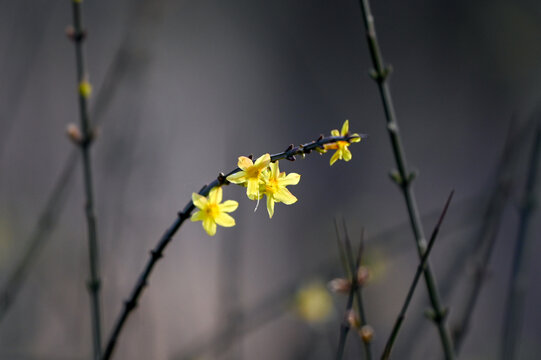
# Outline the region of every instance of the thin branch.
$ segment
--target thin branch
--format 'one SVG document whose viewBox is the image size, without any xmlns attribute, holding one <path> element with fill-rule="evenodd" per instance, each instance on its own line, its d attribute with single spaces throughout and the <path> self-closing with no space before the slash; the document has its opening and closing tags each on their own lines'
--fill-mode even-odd
<svg viewBox="0 0 541 360">
<path fill-rule="evenodd" d="M 399 186 L 404 195 L 412 228 L 414 234 L 419 257 L 422 258 L 426 248 L 426 242 L 414 192 L 412 186 L 414 174 L 409 172 L 407 165 L 405 153 L 403 149 L 391 94 L 387 80 L 391 68 L 385 67 L 376 34 L 374 20 L 368 0 L 360 0 L 360 4 L 371 57 L 374 68 L 371 75 L 378 85 L 380 94 L 383 104 L 389 134 L 398 171 L 390 176 Z M 423 273 L 434 315 L 433 319 L 438 329 L 446 360 L 455 359 L 451 337 L 445 323 L 445 312 L 441 302 L 435 279 L 428 261 Z"/>
<path fill-rule="evenodd" d="M 350 285 L 346 307 L 344 314 L 344 318 L 340 326 L 339 344 L 338 344 L 336 356 L 336 360 L 341 360 L 343 357 L 347 338 L 351 325 L 348 318 L 350 316 L 353 306 L 353 302 L 357 286 L 357 282 L 355 277 L 356 273 L 355 269 L 357 268 L 360 263 L 362 251 L 362 243 L 361 245 L 356 259 L 354 264 L 353 258 L 351 244 L 346 234 L 344 246 L 339 235 L 338 229 L 336 226 L 337 234 L 337 240 L 340 256 L 344 258 L 346 265 L 346 272 L 349 279 Z"/>
<path fill-rule="evenodd" d="M 76 60 L 77 80 L 79 88 L 79 98 L 80 120 L 82 136 L 77 143 L 80 148 L 83 160 L 83 169 L 85 200 L 85 212 L 87 224 L 89 253 L 90 278 L 87 285 L 89 290 L 91 301 L 92 330 L 93 340 L 94 359 L 99 359 L 101 355 L 101 333 L 100 302 L 99 293 L 100 285 L 99 262 L 98 258 L 99 252 L 98 245 L 96 220 L 94 206 L 94 201 L 90 149 L 94 136 L 94 131 L 91 127 L 88 110 L 89 85 L 87 81 L 87 75 L 85 67 L 83 42 L 86 34 L 83 28 L 82 21 L 82 6 L 80 1 L 72 0 L 73 18 L 73 31 L 72 38 L 74 42 L 76 55 Z"/>
<path fill-rule="evenodd" d="M 291 298 L 298 288 L 299 279 L 285 285 L 276 291 L 242 312 L 240 316 L 244 321 L 239 331 L 233 334 L 237 338 L 246 335 L 266 325 L 280 316 L 286 311 Z M 211 353 L 225 341 L 232 341 L 231 334 L 236 327 L 230 324 L 226 325 L 203 338 L 190 343 L 188 347 L 180 351 L 173 359 L 192 359 L 200 357 L 207 353 Z M 400 252 L 403 247 L 403 243 L 397 241 L 408 227 L 408 222 L 390 228 L 366 240 L 381 247 L 387 245 L 396 253 Z M 325 261 L 309 272 L 318 274 L 323 278 L 332 277 L 336 272 L 336 267 L 340 265 L 345 266 L 344 262 L 339 264 L 335 261 Z M 465 224 L 475 220 L 474 214 L 470 214 L 471 210 L 466 209 L 465 204 L 472 200 L 462 201 L 454 203 L 455 213 L 465 214 L 464 223 L 459 224 L 458 228 L 462 229 Z M 425 220 L 442 215 L 439 209 L 437 214 L 433 211 L 422 216 Z M 441 236 L 441 240 L 451 234 L 447 232 Z M 449 231 L 457 230 L 457 226 Z M 344 268 L 344 272 L 350 271 Z"/>
<path fill-rule="evenodd" d="M 513 185 L 515 168 L 524 144 L 523 138 L 531 131 L 529 122 L 518 129 L 513 128 L 513 118 L 509 126 L 508 135 L 500 156 L 497 167 L 492 171 L 491 179 L 495 179 L 495 187 L 488 183 L 486 188 L 492 188 L 488 201 L 482 210 L 474 210 L 471 214 L 467 214 L 460 210 L 461 204 L 456 202 L 454 206 L 457 211 L 471 221 L 479 222 L 476 218 L 478 213 L 482 213 L 480 228 L 473 237 L 454 253 L 447 272 L 441 278 L 441 293 L 444 298 L 451 296 L 462 278 L 460 273 L 473 268 L 473 283 L 460 297 L 465 305 L 457 306 L 453 312 L 458 312 L 457 320 L 451 327 L 456 356 L 458 356 L 470 323 L 472 313 L 483 285 L 491 255 L 498 233 L 500 220 L 506 205 Z M 407 339 L 411 341 L 424 336 L 423 318 L 417 318 Z M 411 356 L 411 347 L 408 354 L 403 355 L 407 358 Z M 473 202 L 480 202 L 480 197 Z"/>
<path fill-rule="evenodd" d="M 127 319 L 136 306 L 139 298 L 157 261 L 163 256 L 163 252 L 185 220 L 189 218 L 195 207 L 192 201 L 189 201 L 182 211 L 178 213 L 176 218 L 173 223 L 162 236 L 153 250 L 150 251 L 150 257 L 134 287 L 128 300 L 124 302 L 124 307 L 115 324 L 112 332 L 110 336 L 104 353 L 102 359 L 108 359 L 111 357 L 119 336 Z M 317 140 L 297 146 L 290 145 L 285 151 L 270 156 L 272 162 L 283 159 L 294 161 L 296 156 L 303 156 L 310 153 L 314 150 L 321 148 L 326 144 L 341 141 L 346 141 L 348 142 L 357 136 L 347 135 L 348 136 L 326 137 L 320 136 Z M 208 195 L 211 189 L 217 186 L 228 185 L 227 176 L 231 175 L 240 171 L 242 169 L 236 168 L 225 175 L 221 174 L 213 181 L 201 189 L 198 193 L 204 196 Z M 358 135 L 362 138 L 366 138 L 366 135 Z"/>
<path fill-rule="evenodd" d="M 348 261 L 352 274 L 351 280 L 352 282 L 352 290 L 354 290 L 356 303 L 359 313 L 361 329 L 369 324 L 368 323 L 364 307 L 362 295 L 362 284 L 359 278 L 359 271 L 361 264 L 361 260 L 364 249 L 364 227 L 361 231 L 361 236 L 357 256 L 355 263 L 353 262 L 351 240 L 350 242 L 348 231 L 345 222 L 343 223 L 345 236 L 346 252 L 348 256 Z M 365 357 L 365 360 L 372 360 L 371 340 L 367 337 L 362 337 Z"/>
<path fill-rule="evenodd" d="M 525 282 L 527 262 L 525 260 L 528 247 L 527 236 L 531 218 L 534 209 L 536 198 L 535 190 L 537 183 L 537 178 L 541 152 L 541 123 L 537 123 L 534 141 L 531 152 L 529 169 L 520 216 L 518 232 L 514 252 L 509 292 L 506 303 L 505 317 L 501 341 L 502 345 L 501 359 L 506 360 L 511 360 L 515 358 L 515 350 L 521 327 L 523 314 L 525 287 Z"/>
<path fill-rule="evenodd" d="M 473 269 L 473 278 L 469 289 L 461 298 L 465 299 L 463 310 L 458 317 L 456 325 L 452 326 L 452 331 L 454 340 L 455 352 L 458 355 L 468 330 L 482 288 L 485 281 L 489 263 L 499 232 L 502 215 L 510 195 L 513 182 L 513 171 L 517 163 L 516 158 L 523 140 L 530 128 L 531 124 L 527 124 L 521 129 L 514 129 L 515 122 L 511 121 L 506 142 L 496 173 L 497 180 L 484 214 L 482 224 L 476 241 L 473 241 L 474 247 L 458 254 L 463 258 L 458 260 L 468 259 Z M 454 266 L 454 270 L 465 268 L 463 262 Z M 449 280 L 457 280 L 456 270 Z"/>
<path fill-rule="evenodd" d="M 57 225 L 58 219 L 64 207 L 68 191 L 71 187 L 72 179 L 78 160 L 78 149 L 73 149 L 66 160 L 32 231 L 30 236 L 24 243 L 28 245 L 24 253 L 0 291 L 0 323 L 14 302 L 36 257 L 48 241 Z M 91 117 L 96 125 L 100 123 L 127 72 L 138 73 L 142 71 L 141 66 L 147 63 L 145 56 L 131 56 L 135 50 L 131 40 L 132 36 L 128 34 L 124 38 L 104 76 L 104 82 L 97 93 L 91 112 Z M 144 6 L 138 6 L 134 19 L 138 20 L 143 16 L 148 16 L 148 12 Z M 137 52 L 141 53 L 141 44 L 138 44 Z M 133 24 L 139 24 L 136 20 Z M 149 40 L 147 35 L 144 39 Z M 145 34 L 149 33 L 148 28 Z"/>
<path fill-rule="evenodd" d="M 428 246 L 422 257 L 409 289 L 403 305 L 394 325 L 391 333 L 388 339 L 383 353 L 380 359 L 385 360 L 389 359 L 393 346 L 405 317 L 408 308 L 412 299 L 420 277 L 427 263 L 429 256 L 438 234 L 440 228 L 454 193 L 452 190 L 447 200 L 440 217 L 433 231 L 429 241 Z"/>
</svg>

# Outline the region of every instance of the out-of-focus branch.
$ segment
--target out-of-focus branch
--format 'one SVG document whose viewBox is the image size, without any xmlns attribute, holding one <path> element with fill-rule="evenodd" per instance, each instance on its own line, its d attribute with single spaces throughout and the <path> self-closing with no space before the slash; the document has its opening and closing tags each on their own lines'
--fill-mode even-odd
<svg viewBox="0 0 541 360">
<path fill-rule="evenodd" d="M 541 124 L 539 121 L 536 125 L 535 135 L 530 157 L 530 161 L 528 175 L 521 210 L 517 238 L 514 251 L 509 291 L 506 303 L 505 314 L 501 341 L 502 345 L 501 360 L 511 360 L 515 358 L 515 349 L 520 333 L 522 321 L 524 302 L 524 298 L 526 290 L 525 283 L 527 261 L 526 260 L 528 245 L 528 231 L 536 200 L 536 189 L 541 151 Z"/>
<path fill-rule="evenodd" d="M 391 351 L 405 317 L 408 308 L 411 301 L 421 275 L 425 267 L 431 251 L 437 237 L 440 228 L 454 193 L 454 190 L 450 194 L 444 207 L 441 215 L 433 231 L 426 250 L 422 257 L 415 274 L 400 312 L 396 319 L 394 326 L 388 339 L 383 353 L 381 357 L 382 360 L 386 360 L 390 358 Z"/>
<path fill-rule="evenodd" d="M 90 278 L 87 284 L 90 295 L 94 359 L 99 359 L 101 355 L 101 320 L 99 291 L 100 287 L 99 254 L 97 228 L 94 204 L 94 191 L 93 187 L 90 149 L 95 137 L 95 132 L 90 122 L 88 107 L 88 98 L 90 97 L 91 89 L 85 64 L 83 43 L 86 37 L 86 32 L 83 28 L 82 21 L 82 0 L 72 0 L 73 27 L 68 34 L 74 42 L 76 57 L 76 68 L 79 98 L 80 122 L 80 131 L 73 128 L 69 132 L 72 139 L 80 148 L 82 157 L 85 203 L 85 211 L 87 226 L 87 236 L 89 251 Z"/>
<path fill-rule="evenodd" d="M 368 0 L 360 0 L 360 4 L 370 53 L 374 68 L 372 72 L 372 76 L 378 86 L 386 118 L 387 126 L 397 167 L 397 171 L 391 174 L 392 179 L 396 182 L 403 193 L 416 243 L 418 254 L 421 259 L 426 249 L 426 242 L 414 192 L 412 186 L 414 174 L 409 172 L 399 130 L 392 98 L 387 79 L 390 73 L 390 69 L 384 65 L 379 44 L 377 39 L 374 21 Z M 446 326 L 446 312 L 442 306 L 436 282 L 428 261 L 423 271 L 425 281 L 434 315 L 433 320 L 437 327 L 445 356 L 447 360 L 455 359 L 451 336 Z"/>
</svg>

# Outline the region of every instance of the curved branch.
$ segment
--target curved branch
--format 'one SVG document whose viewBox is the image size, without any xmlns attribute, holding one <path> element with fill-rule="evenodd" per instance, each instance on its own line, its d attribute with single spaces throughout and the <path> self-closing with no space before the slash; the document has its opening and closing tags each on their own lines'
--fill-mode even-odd
<svg viewBox="0 0 541 360">
<path fill-rule="evenodd" d="M 115 324 L 102 357 L 103 360 L 110 359 L 120 334 L 128 317 L 136 307 L 143 290 L 147 284 L 148 279 L 156 263 L 163 255 L 164 250 L 182 225 L 190 216 L 195 207 L 192 201 L 189 201 L 182 211 L 178 212 L 177 217 L 172 224 L 161 237 L 157 244 L 150 252 L 150 257 L 147 262 L 135 285 L 129 298 L 124 302 L 124 307 Z M 338 141 L 345 141 L 349 142 L 358 136 L 347 135 L 345 136 L 332 136 L 326 137 L 320 136 L 317 140 L 297 146 L 290 145 L 285 151 L 271 155 L 271 162 L 284 159 L 294 161 L 296 156 L 304 156 L 315 150 L 323 148 L 325 144 L 334 143 Z M 236 168 L 226 174 L 221 173 L 216 179 L 207 185 L 203 186 L 199 193 L 201 195 L 206 196 L 213 187 L 224 185 L 228 185 L 227 176 L 231 175 L 240 171 L 240 168 Z M 360 138 L 365 138 L 368 136 L 361 133 Z"/>
</svg>

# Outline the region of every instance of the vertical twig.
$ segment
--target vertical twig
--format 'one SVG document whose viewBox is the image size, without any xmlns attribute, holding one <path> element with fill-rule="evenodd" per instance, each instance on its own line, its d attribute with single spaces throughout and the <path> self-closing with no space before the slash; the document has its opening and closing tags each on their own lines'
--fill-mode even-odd
<svg viewBox="0 0 541 360">
<path fill-rule="evenodd" d="M 345 221 L 344 224 L 345 240 L 348 257 L 348 264 L 350 264 L 352 275 L 352 289 L 354 290 L 356 303 L 359 313 L 361 329 L 369 324 L 366 315 L 362 295 L 362 284 L 359 278 L 359 271 L 361 264 L 361 260 L 364 249 L 364 228 L 362 228 L 360 241 L 357 256 L 355 263 L 353 261 L 351 243 Z M 364 337 L 362 338 L 365 357 L 365 360 L 372 360 L 371 339 Z"/>
<path fill-rule="evenodd" d="M 412 228 L 415 238 L 419 257 L 422 258 L 426 248 L 426 242 L 412 185 L 414 174 L 409 172 L 404 151 L 402 145 L 391 94 L 386 77 L 390 74 L 390 69 L 384 65 L 379 45 L 377 39 L 373 16 L 371 12 L 368 0 L 360 0 L 360 4 L 371 57 L 374 68 L 371 74 L 378 86 L 383 105 L 392 147 L 398 170 L 391 174 L 392 179 L 397 183 L 404 195 Z M 433 320 L 437 327 L 445 356 L 447 360 L 455 359 L 451 337 L 446 325 L 445 311 L 441 303 L 435 279 L 428 261 L 423 272 L 433 312 Z"/>
<path fill-rule="evenodd" d="M 68 190 L 71 186 L 72 179 L 78 160 L 78 149 L 73 149 L 65 162 L 45 205 L 42 210 L 29 238 L 25 241 L 20 241 L 28 244 L 27 248 L 0 291 L 0 323 L 15 300 L 21 288 L 32 265 L 40 251 L 49 240 L 57 224 L 58 219 L 64 207 Z M 132 56 L 135 50 L 131 40 L 132 36 L 129 31 L 124 38 L 104 76 L 105 80 L 96 95 L 91 112 L 91 117 L 95 125 L 100 123 L 119 87 L 128 72 L 133 73 L 143 71 L 144 66 L 147 62 L 143 56 Z M 138 6 L 133 24 L 138 25 L 138 21 L 142 16 L 150 16 L 143 6 Z M 139 43 L 138 52 L 142 47 Z"/>
<path fill-rule="evenodd" d="M 96 219 L 94 210 L 92 176 L 90 152 L 90 147 L 94 137 L 94 132 L 91 126 L 88 111 L 88 98 L 90 94 L 90 85 L 87 80 L 84 58 L 83 45 L 85 34 L 82 23 L 82 13 L 81 4 L 82 0 L 72 0 L 73 20 L 73 29 L 69 34 L 74 42 L 76 55 L 76 61 L 77 79 L 79 91 L 79 105 L 81 130 L 80 139 L 72 133 L 72 138 L 76 140 L 81 150 L 83 161 L 83 173 L 85 197 L 85 212 L 87 224 L 89 253 L 90 277 L 87 285 L 89 290 L 91 301 L 92 330 L 93 338 L 93 349 L 94 359 L 99 359 L 101 355 L 101 335 L 100 312 L 100 301 L 99 297 L 100 281 L 98 257 L 98 248 L 96 224 Z"/>
<path fill-rule="evenodd" d="M 401 326 L 405 318 L 406 312 L 413 297 L 414 292 L 416 288 L 421 275 L 426 265 L 432 248 L 434 244 L 440 228 L 454 193 L 452 190 L 447 200 L 440 217 L 432 233 L 426 250 L 423 255 L 419 264 L 413 280 L 406 297 L 403 305 L 394 325 L 391 333 L 388 339 L 383 353 L 380 359 L 385 360 L 389 359 L 391 351 Z"/>
<path fill-rule="evenodd" d="M 337 350 L 336 359 L 339 360 L 343 358 L 344 351 L 348 333 L 351 326 L 348 321 L 348 317 L 351 313 L 353 306 L 353 302 L 356 297 L 357 303 L 360 315 L 360 323 L 361 327 L 367 325 L 361 294 L 359 282 L 357 276 L 358 270 L 360 266 L 364 245 L 364 229 L 356 259 L 353 259 L 353 252 L 350 240 L 347 232 L 347 228 L 344 222 L 345 240 L 345 246 L 342 242 L 340 238 L 337 225 L 335 219 L 335 223 L 337 234 L 337 241 L 341 260 L 345 263 L 345 269 L 351 285 L 349 290 L 345 313 L 345 318 L 341 324 L 340 331 L 339 342 Z M 363 341 L 365 357 L 366 360 L 371 360 L 371 348 L 370 341 Z"/>
<path fill-rule="evenodd" d="M 524 258 L 527 252 L 528 242 L 527 235 L 531 217 L 534 209 L 536 197 L 535 190 L 540 157 L 541 143 L 541 124 L 537 123 L 534 141 L 531 154 L 528 174 L 520 216 L 517 240 L 515 245 L 509 291 L 506 303 L 505 314 L 502 336 L 502 345 L 501 360 L 514 360 L 516 344 L 519 337 L 522 321 L 524 297 L 525 293 L 526 262 Z"/>
<path fill-rule="evenodd" d="M 452 328 L 455 352 L 458 355 L 468 330 L 486 275 L 492 252 L 495 246 L 500 227 L 501 219 L 509 197 L 513 183 L 513 171 L 517 163 L 515 159 L 518 155 L 521 142 L 532 124 L 526 124 L 522 129 L 514 129 L 515 123 L 512 118 L 506 142 L 496 173 L 497 180 L 484 214 L 482 224 L 473 247 L 466 249 L 458 254 L 457 262 L 466 258 L 473 269 L 473 277 L 470 286 L 461 297 L 464 301 L 463 309 L 457 317 L 456 323 Z M 456 273 L 456 269 L 464 268 L 464 261 L 450 268 Z M 458 277 L 454 274 L 449 277 L 450 285 Z"/>
</svg>

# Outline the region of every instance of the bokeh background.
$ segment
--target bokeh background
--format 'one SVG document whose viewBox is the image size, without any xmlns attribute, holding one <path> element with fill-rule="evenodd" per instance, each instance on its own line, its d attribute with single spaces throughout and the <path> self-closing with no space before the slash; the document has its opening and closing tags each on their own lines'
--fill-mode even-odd
<svg viewBox="0 0 541 360">
<path fill-rule="evenodd" d="M 257 212 L 238 186 L 225 188 L 225 196 L 239 201 L 235 228 L 220 228 L 214 238 L 207 237 L 199 223 L 183 225 L 153 274 L 136 312 L 128 321 L 115 354 L 117 359 L 328 359 L 334 355 L 346 297 L 332 294 L 335 308 L 326 322 L 313 324 L 297 315 L 294 298 L 300 286 L 341 276 L 333 221 L 344 218 L 352 239 L 357 243 L 363 226 L 366 231 L 365 260 L 373 275 L 364 292 L 368 320 L 375 330 L 374 349 L 381 350 L 418 264 L 403 197 L 387 175 L 394 162 L 377 87 L 368 75 L 371 64 L 357 1 L 96 0 L 84 2 L 84 22 L 88 30 L 86 60 L 94 90 L 91 102 L 92 121 L 99 124 L 99 137 L 92 148 L 102 277 L 103 332 L 105 338 L 155 243 L 195 190 L 236 165 L 238 155 L 280 152 L 290 144 L 307 142 L 349 120 L 353 131 L 370 134 L 367 140 L 352 146 L 353 160 L 329 166 L 330 155 L 281 164 L 282 170 L 301 173 L 301 183 L 290 189 L 300 200 L 292 206 L 277 205 L 274 218 L 269 220 L 263 205 Z M 450 309 L 448 324 L 452 328 L 462 315 L 475 268 L 471 255 L 479 239 L 486 208 L 504 174 L 510 182 L 502 213 L 488 270 L 461 354 L 462 359 L 494 359 L 500 351 L 505 300 L 532 140 L 532 126 L 541 89 L 541 2 L 532 0 L 502 1 L 409 1 L 387 0 L 372 3 L 384 58 L 394 66 L 391 85 L 408 161 L 419 173 L 414 185 L 427 234 L 451 189 L 457 191 L 430 261 L 442 290 L 443 301 Z M 70 1 L 0 1 L 0 215 L 0 286 L 16 293 L 8 304 L 3 291 L 0 324 L 0 359 L 88 359 L 91 355 L 89 300 L 85 285 L 89 274 L 81 170 L 76 150 L 64 134 L 67 123 L 78 122 L 74 50 L 63 31 L 72 22 Z M 540 273 L 539 212 L 533 212 L 528 236 L 526 295 L 517 359 L 537 359 L 541 349 Z M 442 353 L 435 328 L 423 315 L 428 298 L 421 282 L 395 350 L 396 359 L 439 359 Z M 512 154 L 501 165 L 509 132 L 520 130 Z M 353 359 L 361 353 L 360 339 L 353 335 L 348 340 L 347 355 Z M 10 281 L 25 256 L 27 265 Z"/>
</svg>

